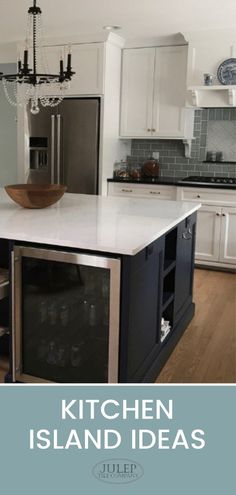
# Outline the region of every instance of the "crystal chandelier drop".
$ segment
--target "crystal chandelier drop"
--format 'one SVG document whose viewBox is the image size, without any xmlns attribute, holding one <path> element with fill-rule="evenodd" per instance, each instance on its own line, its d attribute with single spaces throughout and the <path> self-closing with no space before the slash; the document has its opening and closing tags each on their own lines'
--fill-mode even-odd
<svg viewBox="0 0 236 495">
<path fill-rule="evenodd" d="M 36 4 L 36 0 L 34 0 L 33 5 L 28 11 L 28 17 L 27 32 L 23 60 L 18 59 L 18 70 L 17 74 L 6 74 L 0 73 L 0 79 L 3 83 L 4 92 L 9 103 L 14 106 L 26 106 L 30 101 L 30 107 L 32 114 L 37 114 L 40 110 L 39 103 L 44 107 L 49 106 L 53 107 L 58 105 L 63 99 L 69 86 L 72 76 L 76 73 L 72 71 L 70 50 L 68 50 L 67 57 L 67 66 L 64 71 L 63 53 L 61 56 L 58 75 L 49 73 L 45 49 L 42 42 L 43 33 L 42 26 L 41 10 Z"/>
</svg>

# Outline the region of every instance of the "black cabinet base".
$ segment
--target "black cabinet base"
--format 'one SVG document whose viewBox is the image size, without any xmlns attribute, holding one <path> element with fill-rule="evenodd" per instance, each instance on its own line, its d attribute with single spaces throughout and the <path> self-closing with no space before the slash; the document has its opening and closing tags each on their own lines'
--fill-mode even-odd
<svg viewBox="0 0 236 495">
<path fill-rule="evenodd" d="M 183 316 L 176 326 L 173 332 L 158 355 L 156 359 L 143 378 L 141 383 L 152 383 L 156 381 L 158 375 L 170 356 L 187 327 L 191 321 L 195 313 L 195 304 L 191 303 L 185 312 Z"/>
</svg>

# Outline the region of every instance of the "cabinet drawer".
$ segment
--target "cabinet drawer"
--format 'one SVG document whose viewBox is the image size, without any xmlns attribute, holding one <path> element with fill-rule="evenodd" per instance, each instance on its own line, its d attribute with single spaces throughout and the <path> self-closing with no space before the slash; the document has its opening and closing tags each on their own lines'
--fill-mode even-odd
<svg viewBox="0 0 236 495">
<path fill-rule="evenodd" d="M 130 196 L 141 197 L 162 199 L 169 200 L 176 200 L 176 188 L 171 186 L 165 186 L 138 184 L 130 184 L 124 183 L 126 184 L 109 183 L 108 190 L 108 194 L 111 195 Z"/>
<path fill-rule="evenodd" d="M 224 191 L 226 190 L 221 190 L 201 188 L 182 188 L 181 200 L 199 201 L 203 204 L 225 205 L 229 204 L 232 205 L 236 205 L 236 191 L 232 190 Z"/>
</svg>

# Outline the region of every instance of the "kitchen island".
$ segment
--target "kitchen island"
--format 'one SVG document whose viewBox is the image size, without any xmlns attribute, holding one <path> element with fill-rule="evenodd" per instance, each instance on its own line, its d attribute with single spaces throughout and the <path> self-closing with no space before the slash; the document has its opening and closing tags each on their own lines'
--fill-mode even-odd
<svg viewBox="0 0 236 495">
<path fill-rule="evenodd" d="M 66 194 L 58 204 L 44 210 L 25 210 L 13 204 L 4 191 L 0 191 L 0 239 L 8 241 L 11 255 L 12 313 L 11 337 L 12 341 L 11 380 L 22 382 L 71 382 L 75 383 L 112 382 L 153 382 L 194 315 L 194 306 L 192 294 L 196 222 L 196 213 L 201 205 L 185 202 L 167 201 Z"/>
</svg>

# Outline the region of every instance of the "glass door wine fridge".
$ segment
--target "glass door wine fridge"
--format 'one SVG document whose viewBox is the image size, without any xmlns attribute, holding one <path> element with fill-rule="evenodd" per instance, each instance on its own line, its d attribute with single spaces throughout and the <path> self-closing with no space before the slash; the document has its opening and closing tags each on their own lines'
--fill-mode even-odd
<svg viewBox="0 0 236 495">
<path fill-rule="evenodd" d="M 13 300 L 12 330 L 13 348 L 13 381 L 32 383 L 116 383 L 118 379 L 120 288 L 120 259 L 100 256 L 29 247 L 16 246 L 12 254 Z"/>
</svg>

